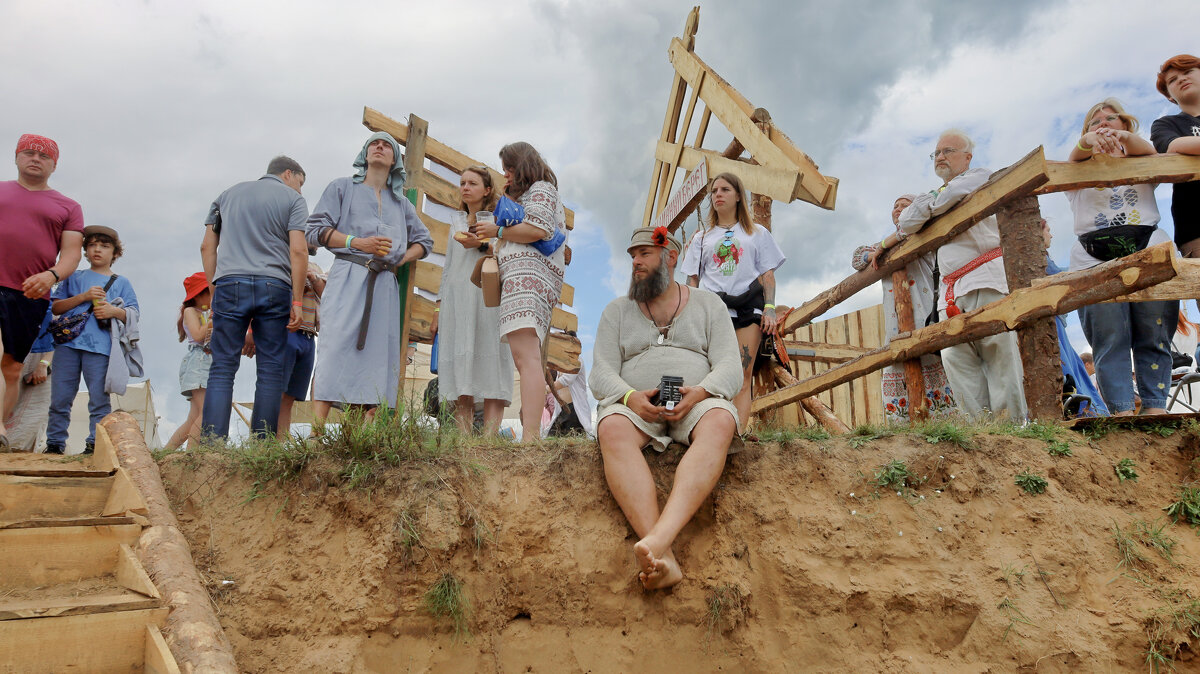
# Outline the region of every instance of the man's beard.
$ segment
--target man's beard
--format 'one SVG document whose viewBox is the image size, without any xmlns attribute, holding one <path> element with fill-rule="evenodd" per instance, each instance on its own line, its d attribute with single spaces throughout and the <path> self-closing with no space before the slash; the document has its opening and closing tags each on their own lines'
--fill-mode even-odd
<svg viewBox="0 0 1200 674">
<path fill-rule="evenodd" d="M 631 279 L 628 296 L 632 300 L 640 303 L 652 301 L 667 290 L 671 282 L 669 266 L 664 262 L 660 262 L 658 267 L 641 280 L 637 279 L 636 275 L 631 275 Z"/>
</svg>

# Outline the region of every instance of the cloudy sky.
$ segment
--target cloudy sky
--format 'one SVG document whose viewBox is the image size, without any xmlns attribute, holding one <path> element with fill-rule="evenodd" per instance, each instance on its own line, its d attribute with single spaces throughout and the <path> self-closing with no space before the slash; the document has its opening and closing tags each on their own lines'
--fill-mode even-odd
<svg viewBox="0 0 1200 674">
<path fill-rule="evenodd" d="M 5 112 L 0 117 L 0 143 L 30 131 L 56 138 L 63 152 L 51 185 L 82 204 L 86 221 L 120 230 L 128 252 L 114 269 L 131 279 L 141 299 L 143 346 L 165 434 L 187 415 L 176 374 L 184 350 L 173 333 L 185 276 L 201 269 L 198 251 L 203 218 L 212 199 L 232 183 L 257 178 L 272 155 L 287 153 L 309 172 L 305 195 L 312 207 L 329 180 L 349 173 L 351 161 L 368 132 L 360 125 L 363 105 L 401 120 L 414 112 L 430 122 L 430 135 L 496 167 L 499 146 L 524 139 L 539 147 L 559 176 L 563 197 L 578 212 L 568 282 L 573 284 L 587 363 L 599 313 L 627 283 L 627 232 L 640 221 L 672 73 L 666 52 L 693 3 L 656 0 L 506 2 L 218 2 L 9 0 L 0 4 L 0 58 L 4 63 Z M 1176 53 L 1196 52 L 1194 0 L 1154 2 L 1152 13 L 1125 2 L 1023 1 L 984 3 L 926 0 L 839 3 L 781 0 L 704 4 L 695 51 L 755 105 L 768 108 L 778 126 L 841 185 L 835 212 L 800 203 L 775 205 L 774 230 L 789 260 L 779 274 L 781 302 L 797 304 L 848 275 L 852 249 L 887 232 L 893 197 L 939 184 L 927 156 L 939 131 L 952 125 L 969 130 L 978 142 L 974 165 L 1001 168 L 1042 144 L 1049 158 L 1065 158 L 1090 105 L 1114 94 L 1148 127 L 1155 117 L 1176 111 L 1152 85 L 1159 63 Z M 1056 235 L 1052 255 L 1066 264 L 1071 225 L 1065 197 L 1054 195 L 1041 200 Z M 243 360 L 236 398 L 252 399 L 252 363 Z M 875 287 L 842 306 L 852 310 L 881 300 Z M 728 139 L 714 121 L 707 145 L 719 149 Z M 1169 232 L 1169 189 L 1163 186 L 1157 196 Z M 1087 348 L 1076 324 L 1071 331 L 1076 348 Z"/>
</svg>

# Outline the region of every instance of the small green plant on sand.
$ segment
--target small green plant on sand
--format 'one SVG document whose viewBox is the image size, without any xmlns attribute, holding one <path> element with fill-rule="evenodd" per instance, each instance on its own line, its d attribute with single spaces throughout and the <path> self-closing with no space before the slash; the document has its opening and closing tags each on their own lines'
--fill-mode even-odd
<svg viewBox="0 0 1200 674">
<path fill-rule="evenodd" d="M 895 460 L 878 466 L 874 473 L 873 484 L 878 487 L 898 491 L 906 490 L 909 485 L 909 479 L 914 477 L 903 461 Z"/>
<path fill-rule="evenodd" d="M 1063 441 L 1053 440 L 1047 444 L 1046 450 L 1051 456 L 1062 457 L 1068 457 L 1073 455 L 1073 452 L 1068 442 Z"/>
<path fill-rule="evenodd" d="M 858 449 L 875 440 L 894 435 L 894 431 L 886 426 L 871 424 L 861 424 L 853 429 L 848 437 L 848 443 L 853 448 Z"/>
<path fill-rule="evenodd" d="M 1161 437 L 1169 437 L 1175 433 L 1178 430 L 1179 426 L 1177 422 L 1160 422 L 1147 425 L 1144 429 L 1146 432 L 1155 434 Z"/>
<path fill-rule="evenodd" d="M 1145 569 L 1151 566 L 1149 559 L 1144 555 L 1141 543 L 1137 541 L 1129 530 L 1122 531 L 1119 525 L 1114 523 L 1112 531 L 1113 540 L 1117 548 L 1119 557 L 1118 568 L 1137 569 Z"/>
<path fill-rule="evenodd" d="M 707 622 L 707 636 L 710 640 L 712 635 L 721 629 L 722 620 L 729 617 L 730 611 L 740 608 L 743 598 L 741 591 L 737 586 L 730 584 L 723 584 L 711 589 L 708 595 L 706 616 Z"/>
<path fill-rule="evenodd" d="M 1042 476 L 1029 472 L 1027 468 L 1025 471 L 1015 476 L 1014 483 L 1030 495 L 1035 495 L 1044 493 L 1048 484 L 1047 480 Z"/>
<path fill-rule="evenodd" d="M 775 427 L 769 427 L 756 430 L 756 434 L 761 442 L 771 442 L 786 443 L 796 439 L 815 441 L 822 441 L 829 440 L 832 436 L 828 431 L 819 426 L 806 426 L 797 428 Z"/>
<path fill-rule="evenodd" d="M 464 583 L 449 573 L 444 573 L 439 579 L 424 595 L 424 606 L 426 611 L 435 617 L 442 618 L 449 618 L 453 621 L 456 637 L 463 638 L 469 635 L 468 621 L 471 610 L 471 605 L 464 592 Z"/>
<path fill-rule="evenodd" d="M 1027 563 L 1018 569 L 1014 564 L 1010 563 L 1001 570 L 1001 578 L 1008 586 L 1013 587 L 1018 585 L 1023 586 L 1023 580 L 1028 570 Z"/>
<path fill-rule="evenodd" d="M 975 430 L 970 426 L 952 419 L 938 419 L 913 424 L 909 429 L 910 433 L 924 437 L 927 442 L 933 444 L 944 442 L 948 442 L 964 450 L 972 450 L 976 448 L 974 440 Z"/>
<path fill-rule="evenodd" d="M 410 509 L 405 509 L 398 516 L 394 526 L 397 543 L 401 546 L 405 559 L 411 559 L 414 549 L 421 545 L 421 535 L 415 513 Z"/>
<path fill-rule="evenodd" d="M 1191 597 L 1185 592 L 1168 595 L 1164 604 L 1151 612 L 1145 623 L 1148 641 L 1148 645 L 1145 654 L 1146 661 L 1153 672 L 1161 672 L 1164 665 L 1174 671 L 1173 663 L 1180 643 L 1200 636 L 1200 601 Z"/>
<path fill-rule="evenodd" d="M 1176 500 L 1164 508 L 1166 512 L 1174 522 L 1184 521 L 1194 526 L 1200 526 L 1200 486 L 1193 484 L 1189 485 L 1180 485 Z"/>
<path fill-rule="evenodd" d="M 1117 462 L 1114 466 L 1114 470 L 1118 477 L 1120 482 L 1128 481 L 1137 481 L 1138 475 L 1135 462 L 1130 458 L 1126 457 Z"/>
<path fill-rule="evenodd" d="M 1018 623 L 1032 626 L 1035 624 L 1018 609 L 1015 603 L 1012 599 L 1006 596 L 997 607 L 1003 616 L 1009 620 L 1008 626 L 1006 628 L 1001 642 L 1006 641 L 1009 634 Z"/>
</svg>

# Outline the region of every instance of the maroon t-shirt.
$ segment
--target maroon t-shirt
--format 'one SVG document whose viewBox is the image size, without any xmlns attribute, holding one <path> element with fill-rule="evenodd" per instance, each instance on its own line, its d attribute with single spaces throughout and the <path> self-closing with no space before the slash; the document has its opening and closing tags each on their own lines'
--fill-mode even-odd
<svg viewBox="0 0 1200 674">
<path fill-rule="evenodd" d="M 35 274 L 46 271 L 56 263 L 60 249 L 62 232 L 67 231 L 83 232 L 83 220 L 81 208 L 78 203 L 54 190 L 30 191 L 16 181 L 0 181 L 0 286 L 20 290 L 25 279 Z"/>
</svg>

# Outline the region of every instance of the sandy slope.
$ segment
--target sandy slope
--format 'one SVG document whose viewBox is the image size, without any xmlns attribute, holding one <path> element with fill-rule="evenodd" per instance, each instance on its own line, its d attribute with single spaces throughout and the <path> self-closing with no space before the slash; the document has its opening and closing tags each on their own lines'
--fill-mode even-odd
<svg viewBox="0 0 1200 674">
<path fill-rule="evenodd" d="M 884 672 L 1101 671 L 1145 669 L 1146 617 L 1177 589 L 1200 597 L 1200 539 L 1185 525 L 1171 526 L 1180 567 L 1174 568 L 1148 549 L 1149 566 L 1139 580 L 1119 569 L 1111 526 L 1158 518 L 1180 483 L 1197 478 L 1191 471 L 1200 441 L 1182 430 L 1168 438 L 1133 431 L 1073 444 L 1074 457 L 1051 458 L 1038 440 L 981 435 L 973 452 L 911 436 L 894 436 L 853 449 L 846 440 L 754 445 L 731 459 L 715 495 L 681 536 L 676 551 L 687 577 L 674 591 L 642 594 L 634 576 L 631 532 L 603 484 L 602 466 L 593 444 L 575 444 L 545 452 L 490 450 L 479 452 L 482 474 L 446 466 L 396 471 L 370 495 L 325 484 L 319 466 L 288 487 L 247 502 L 250 485 L 211 455 L 190 465 L 177 456 L 164 461 L 164 474 L 200 566 L 211 578 L 221 618 L 245 672 L 539 672 L 880 671 Z M 446 571 L 464 580 L 473 609 L 466 640 L 455 639 L 452 624 L 422 611 L 422 595 Z M 928 481 L 905 497 L 866 484 L 877 465 L 896 458 Z M 1013 484 L 1014 475 L 1027 467 L 1049 478 L 1046 494 L 1030 497 Z M 1141 479 L 1119 484 L 1111 466 L 1126 455 L 1136 462 Z M 670 453 L 651 462 L 661 488 L 667 486 L 679 454 Z M 409 517 L 421 541 L 409 550 L 400 542 Z M 710 616 L 710 600 L 719 588 L 727 599 L 719 616 Z M 1200 645 L 1179 635 L 1182 659 Z M 1016 610 L 1032 624 L 1010 621 Z"/>
</svg>

